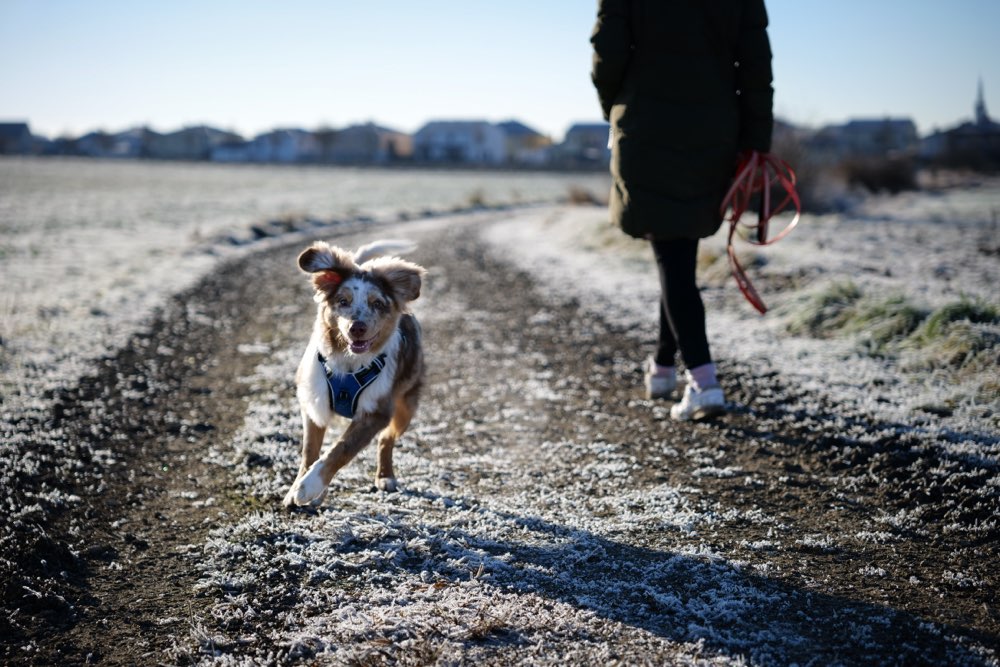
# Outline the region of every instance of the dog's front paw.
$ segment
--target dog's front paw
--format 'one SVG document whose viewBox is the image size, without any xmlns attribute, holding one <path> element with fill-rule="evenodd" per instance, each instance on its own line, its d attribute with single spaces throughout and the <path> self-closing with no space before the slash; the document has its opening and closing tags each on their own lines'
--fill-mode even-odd
<svg viewBox="0 0 1000 667">
<path fill-rule="evenodd" d="M 297 502 L 297 498 L 300 492 L 300 487 L 298 483 L 294 483 L 282 500 L 283 507 L 290 510 L 300 506 L 301 503 Z M 320 506 L 328 495 L 329 487 L 323 489 L 322 493 L 317 497 L 306 503 L 309 507 L 315 508 Z"/>
<path fill-rule="evenodd" d="M 377 489 L 388 492 L 394 492 L 398 490 L 397 481 L 395 477 L 379 477 L 375 479 L 375 484 Z"/>
<path fill-rule="evenodd" d="M 309 505 L 318 506 L 323 500 L 327 492 L 327 486 L 322 481 L 319 463 L 312 466 L 306 473 L 295 481 L 284 498 L 284 505 L 288 507 Z"/>
</svg>

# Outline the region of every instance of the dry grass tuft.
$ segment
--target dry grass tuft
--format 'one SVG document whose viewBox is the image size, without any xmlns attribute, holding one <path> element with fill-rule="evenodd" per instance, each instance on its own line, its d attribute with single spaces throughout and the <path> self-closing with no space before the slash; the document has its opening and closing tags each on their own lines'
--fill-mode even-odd
<svg viewBox="0 0 1000 667">
<path fill-rule="evenodd" d="M 589 189 L 577 185 L 573 185 L 569 187 L 567 194 L 566 201 L 569 205 L 583 206 L 607 206 L 607 201 L 593 194 Z"/>
</svg>

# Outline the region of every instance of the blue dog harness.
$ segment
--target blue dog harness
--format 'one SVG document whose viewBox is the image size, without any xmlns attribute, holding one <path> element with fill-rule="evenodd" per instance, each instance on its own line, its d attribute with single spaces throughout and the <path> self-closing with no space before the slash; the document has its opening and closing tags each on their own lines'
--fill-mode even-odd
<svg viewBox="0 0 1000 667">
<path fill-rule="evenodd" d="M 375 381 L 385 366 L 386 355 L 384 353 L 373 359 L 370 365 L 353 373 L 338 373 L 333 371 L 322 354 L 318 352 L 318 358 L 324 369 L 329 390 L 330 407 L 338 414 L 349 419 L 353 419 L 361 393 L 368 386 Z"/>
</svg>

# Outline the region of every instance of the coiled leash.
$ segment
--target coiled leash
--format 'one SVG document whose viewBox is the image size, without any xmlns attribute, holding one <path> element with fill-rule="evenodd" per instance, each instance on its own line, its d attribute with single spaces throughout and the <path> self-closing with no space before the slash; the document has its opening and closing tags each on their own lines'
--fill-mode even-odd
<svg viewBox="0 0 1000 667">
<path fill-rule="evenodd" d="M 742 223 L 747 229 L 755 230 L 755 238 L 744 238 L 751 244 L 761 246 L 773 244 L 787 235 L 799 222 L 801 211 L 801 201 L 795 188 L 796 176 L 788 163 L 771 154 L 752 151 L 741 158 L 734 180 L 719 209 L 730 225 L 727 250 L 732 273 L 742 294 L 762 314 L 766 313 L 767 308 L 737 259 L 733 239 L 742 216 L 750 206 L 753 196 L 760 193 L 760 204 L 757 224 Z M 783 211 L 790 204 L 794 205 L 795 215 L 786 227 L 773 238 L 768 239 L 768 225 L 772 217 Z M 784 197 L 778 205 L 772 207 L 772 189 L 775 185 L 784 190 Z M 725 217 L 728 208 L 732 210 L 729 218 Z"/>
</svg>

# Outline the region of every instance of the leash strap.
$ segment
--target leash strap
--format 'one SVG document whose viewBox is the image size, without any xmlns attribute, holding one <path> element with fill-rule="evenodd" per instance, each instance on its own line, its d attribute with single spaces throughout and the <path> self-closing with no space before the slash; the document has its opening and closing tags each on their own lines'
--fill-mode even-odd
<svg viewBox="0 0 1000 667">
<path fill-rule="evenodd" d="M 386 357 L 384 353 L 373 359 L 370 365 L 353 373 L 342 374 L 334 372 L 321 352 L 317 352 L 318 358 L 325 371 L 329 392 L 330 407 L 338 414 L 349 419 L 353 419 L 360 396 L 364 389 L 377 379 L 384 367 Z"/>
<path fill-rule="evenodd" d="M 761 246 L 770 245 L 785 237 L 800 222 L 801 202 L 795 187 L 796 177 L 788 163 L 771 154 L 752 151 L 741 159 L 735 178 L 720 207 L 721 212 L 730 225 L 727 248 L 727 252 L 732 273 L 742 294 L 761 314 L 766 313 L 767 308 L 737 259 L 733 241 L 742 216 L 749 209 L 753 196 L 759 193 L 761 198 L 757 225 L 742 223 L 744 227 L 754 231 L 753 238 L 745 238 L 750 244 Z M 795 215 L 787 226 L 772 238 L 768 240 L 768 226 L 771 218 L 786 209 L 790 205 L 794 205 Z M 777 206 L 772 206 L 772 191 L 776 187 L 784 191 L 784 196 Z M 726 218 L 727 209 L 731 209 L 730 216 Z"/>
</svg>

